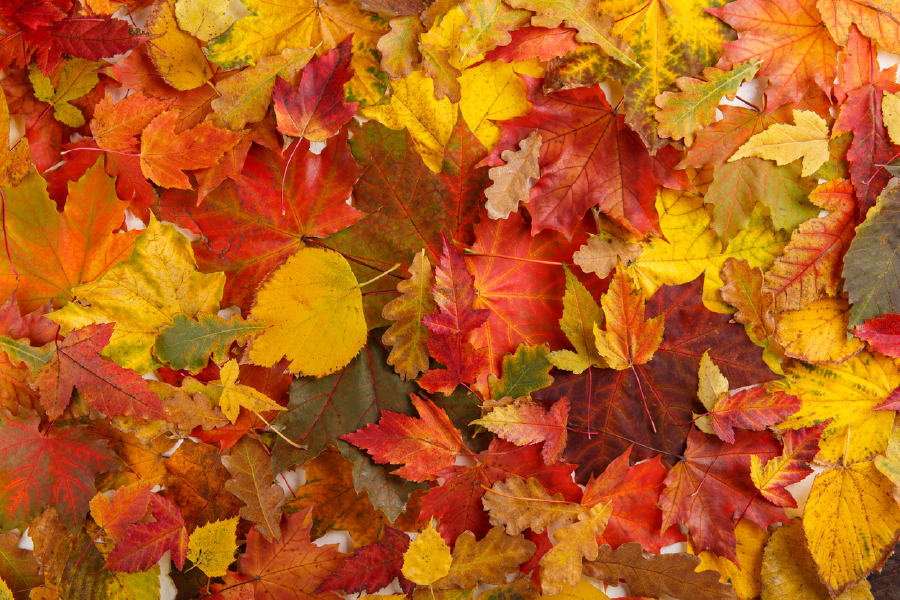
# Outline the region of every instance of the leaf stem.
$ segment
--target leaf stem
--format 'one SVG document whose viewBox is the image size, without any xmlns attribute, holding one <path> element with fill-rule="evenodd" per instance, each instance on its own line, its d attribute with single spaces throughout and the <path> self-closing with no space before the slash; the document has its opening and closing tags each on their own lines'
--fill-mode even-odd
<svg viewBox="0 0 900 600">
<path fill-rule="evenodd" d="M 244 585 L 251 583 L 254 583 L 261 580 L 261 576 L 257 576 L 251 579 L 234 584 L 224 588 L 214 593 L 209 593 L 205 596 L 201 596 L 198 600 L 205 600 L 212 597 L 217 596 L 223 592 Z"/>
<path fill-rule="evenodd" d="M 290 445 L 298 449 L 302 449 L 302 446 L 294 442 L 288 438 L 275 427 L 271 424 L 259 413 L 255 411 L 250 411 L 252 412 L 265 423 L 268 428 L 273 431 Z"/>
<path fill-rule="evenodd" d="M 756 105 L 741 97 L 736 95 L 736 99 L 740 100 L 742 102 L 752 108 L 756 111 L 760 113 L 763 111 Z"/>
<path fill-rule="evenodd" d="M 361 288 L 374 282 L 380 279 L 389 274 L 393 271 L 400 267 L 401 265 L 400 263 L 396 263 L 396 264 L 386 271 L 385 271 L 371 279 L 363 283 L 359 283 L 357 287 Z"/>
<path fill-rule="evenodd" d="M 4 238 L 5 249 L 10 267 L 15 275 L 16 280 L 19 281 L 19 274 L 13 263 L 9 246 L 9 238 L 6 225 L 6 200 L 2 188 L 0 188 L 0 205 L 2 205 L 2 227 Z"/>
<path fill-rule="evenodd" d="M 631 368 L 633 372 L 637 381 L 641 395 L 643 404 L 647 415 L 650 421 L 651 426 L 654 433 L 658 432 L 657 431 L 653 418 L 650 412 L 647 404 L 645 395 L 641 385 L 640 379 L 635 368 L 632 363 Z"/>
<path fill-rule="evenodd" d="M 476 252 L 470 249 L 466 248 L 463 250 L 463 254 L 470 256 L 481 256 L 526 262 L 556 266 L 563 266 L 565 263 L 554 261 L 549 261 L 534 259 L 530 259 L 506 255 Z"/>
<path fill-rule="evenodd" d="M 310 243 L 325 249 L 336 252 L 342 256 L 347 260 L 378 272 L 384 273 L 385 271 L 378 267 L 370 265 L 360 260 L 346 254 L 340 251 L 330 247 L 312 238 L 307 237 L 303 237 L 302 240 L 305 243 Z M 392 272 L 390 275 L 398 279 L 405 279 L 405 278 Z"/>
</svg>

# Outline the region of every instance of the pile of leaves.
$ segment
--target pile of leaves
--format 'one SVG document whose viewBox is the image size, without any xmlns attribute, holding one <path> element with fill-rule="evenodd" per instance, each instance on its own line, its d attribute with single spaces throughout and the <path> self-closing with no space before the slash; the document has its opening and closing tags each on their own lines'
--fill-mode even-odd
<svg viewBox="0 0 900 600">
<path fill-rule="evenodd" d="M 604 599 L 609 585 L 641 598 L 802 600 L 900 598 L 900 427 L 900 191 L 887 185 L 900 171 L 900 92 L 895 67 L 880 69 L 878 51 L 900 53 L 900 19 L 888 0 L 289 0 L 133 0 L 4 0 L 0 5 L 0 134 L 14 141 L 0 150 L 0 300 L 0 594 L 0 598 L 125 599 L 185 598 L 322 600 L 387 591 L 412 600 Z M 349 554 L 320 538 L 330 530 L 349 532 Z M 740 98 L 741 84 L 756 80 L 760 98 Z"/>
</svg>

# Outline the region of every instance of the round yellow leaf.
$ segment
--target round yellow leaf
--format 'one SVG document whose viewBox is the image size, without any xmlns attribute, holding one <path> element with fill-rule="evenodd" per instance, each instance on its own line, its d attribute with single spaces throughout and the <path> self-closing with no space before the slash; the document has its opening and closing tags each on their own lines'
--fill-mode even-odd
<svg viewBox="0 0 900 600">
<path fill-rule="evenodd" d="M 236 530 L 239 517 L 224 520 L 220 520 L 200 526 L 190 535 L 187 558 L 209 577 L 219 577 L 225 575 L 229 567 L 235 560 L 234 555 L 237 550 L 236 537 Z"/>
<path fill-rule="evenodd" d="M 871 461 L 848 466 L 828 469 L 818 476 L 813 484 L 803 518 L 803 528 L 806 535 L 809 549 L 819 574 L 832 596 L 839 594 L 868 574 L 873 569 L 882 564 L 891 553 L 900 533 L 900 509 L 893 497 L 891 481 L 878 471 Z"/>
<path fill-rule="evenodd" d="M 259 291 L 251 314 L 271 325 L 251 344 L 250 359 L 254 364 L 270 367 L 284 357 L 291 361 L 290 371 L 310 376 L 321 377 L 332 373 L 348 364 L 359 352 L 366 340 L 367 331 L 359 286 L 346 260 L 338 253 L 316 248 L 302 248 L 273 273 Z"/>
<path fill-rule="evenodd" d="M 450 549 L 430 522 L 429 527 L 412 541 L 404 556 L 402 570 L 403 575 L 411 581 L 419 585 L 430 585 L 448 574 L 452 561 Z"/>
</svg>

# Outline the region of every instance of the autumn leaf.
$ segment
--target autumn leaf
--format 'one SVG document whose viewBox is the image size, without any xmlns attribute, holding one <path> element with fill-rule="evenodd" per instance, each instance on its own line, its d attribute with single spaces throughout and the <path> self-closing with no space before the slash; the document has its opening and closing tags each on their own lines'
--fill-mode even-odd
<svg viewBox="0 0 900 600">
<path fill-rule="evenodd" d="M 183 314 L 175 315 L 172 324 L 162 328 L 153 348 L 154 357 L 176 369 L 187 369 L 196 374 L 207 365 L 211 356 L 216 363 L 226 363 L 229 350 L 234 342 L 242 345 L 265 329 L 266 325 L 253 318 L 246 320 L 236 314 L 227 320 L 216 315 L 201 312 L 197 314 L 195 321 Z"/>
<path fill-rule="evenodd" d="M 557 530 L 554 534 L 558 543 L 540 559 L 542 591 L 547 594 L 559 593 L 564 583 L 574 586 L 578 584 L 582 573 L 582 560 L 596 560 L 599 550 L 597 538 L 605 529 L 611 513 L 611 505 L 600 503 L 579 513 L 576 521 Z"/>
<path fill-rule="evenodd" d="M 771 459 L 764 465 L 758 456 L 751 456 L 751 477 L 755 486 L 760 490 L 764 497 L 777 506 L 796 508 L 796 501 L 785 488 L 804 479 L 814 472 L 810 464 L 819 450 L 819 441 L 827 422 L 822 424 L 797 430 L 787 431 L 781 440 L 784 446 L 782 455 Z"/>
<path fill-rule="evenodd" d="M 524 27 L 510 32 L 510 39 L 509 43 L 501 45 L 485 54 L 485 60 L 492 61 L 514 62 L 522 60 L 527 60 L 533 57 L 546 61 L 563 56 L 569 52 L 574 51 L 578 46 L 575 41 L 576 31 L 565 27 L 546 28 L 542 27 Z"/>
<path fill-rule="evenodd" d="M 365 592 L 373 593 L 385 587 L 397 577 L 401 588 L 408 593 L 415 587 L 401 572 L 403 557 L 410 544 L 410 539 L 403 533 L 387 525 L 384 529 L 384 537 L 381 543 L 368 545 L 357 549 L 336 572 L 324 580 L 316 592 L 341 590 L 347 593 Z"/>
<path fill-rule="evenodd" d="M 555 367 L 578 374 L 594 366 L 605 366 L 605 361 L 598 353 L 594 331 L 594 325 L 603 323 L 603 313 L 589 292 L 571 271 L 565 266 L 566 288 L 563 298 L 563 313 L 559 324 L 567 339 L 576 351 L 560 350 L 551 352 L 548 357 L 550 361 Z"/>
<path fill-rule="evenodd" d="M 50 105 L 54 110 L 54 118 L 66 125 L 73 127 L 80 127 L 86 123 L 83 113 L 70 102 L 87 94 L 97 85 L 99 78 L 96 71 L 100 64 L 79 58 L 74 58 L 65 62 L 59 81 L 55 86 L 49 77 L 42 73 L 36 64 L 29 70 L 29 78 L 34 88 L 34 94 L 37 99 Z"/>
<path fill-rule="evenodd" d="M 463 589 L 475 587 L 479 583 L 498 585 L 506 583 L 506 574 L 517 571 L 520 564 L 528 560 L 534 553 L 535 545 L 520 536 L 507 536 L 502 527 L 493 527 L 482 540 L 476 541 L 472 532 L 465 532 L 458 538 L 454 546 L 451 565 L 448 574 L 433 583 L 435 588 L 440 589 L 459 588 Z"/>
<path fill-rule="evenodd" d="M 534 346 L 529 346 L 522 344 L 516 350 L 514 354 L 504 356 L 502 360 L 502 377 L 498 378 L 491 373 L 488 377 L 488 385 L 491 396 L 496 402 L 508 397 L 515 399 L 530 395 L 533 392 L 552 384 L 553 379 L 549 374 L 552 368 L 549 349 L 546 345 Z"/>
<path fill-rule="evenodd" d="M 431 523 L 429 527 L 412 541 L 408 549 L 404 554 L 402 572 L 405 577 L 416 584 L 430 586 L 447 575 L 450 571 L 452 559 L 450 549 L 435 529 Z"/>
<path fill-rule="evenodd" d="M 202 41 L 209 41 L 225 32 L 230 27 L 234 20 L 234 14 L 226 0 L 175 0 L 175 15 L 180 29 L 192 35 Z"/>
<path fill-rule="evenodd" d="M 243 438 L 231 450 L 228 456 L 222 456 L 222 463 L 232 476 L 225 484 L 225 488 L 245 504 L 240 511 L 240 516 L 256 524 L 255 529 L 269 541 L 277 539 L 281 536 L 280 524 L 282 511 L 278 505 L 285 493 L 274 481 L 270 456 L 260 444 L 248 438 Z"/>
<path fill-rule="evenodd" d="M 411 395 L 412 401 L 421 418 L 417 419 L 383 410 L 380 424 L 370 424 L 366 429 L 341 436 L 341 438 L 360 448 L 367 450 L 377 462 L 404 465 L 392 473 L 409 480 L 419 482 L 432 479 L 435 473 L 452 465 L 464 446 L 460 433 L 450 421 L 445 412 L 427 400 Z"/>
<path fill-rule="evenodd" d="M 154 43 L 148 50 L 148 54 L 159 75 L 176 90 L 191 90 L 201 86 L 211 79 L 213 73 L 199 43 L 193 36 L 179 28 L 176 13 L 176 0 L 163 0 L 155 4 L 147 20 L 146 27 L 148 33 L 154 35 Z"/>
<path fill-rule="evenodd" d="M 894 358 L 900 358 L 900 315 L 894 314 L 886 314 L 882 317 L 868 320 L 854 329 L 854 334 L 861 339 L 869 343 L 876 350 Z"/>
<path fill-rule="evenodd" d="M 495 481 L 488 494 L 484 495 L 483 503 L 486 510 L 490 512 L 490 522 L 494 525 L 503 525 L 508 535 L 517 535 L 529 528 L 536 533 L 542 533 L 552 522 L 571 523 L 583 509 L 579 504 L 564 502 L 562 494 L 558 492 L 551 495 L 537 478 L 531 477 L 526 480 L 513 476 L 504 481 Z"/>
<path fill-rule="evenodd" d="M 775 331 L 775 322 L 772 313 L 774 306 L 774 296 L 763 292 L 764 280 L 763 270 L 758 267 L 752 269 L 747 261 L 728 258 L 722 270 L 722 279 L 726 284 L 718 291 L 725 302 L 737 309 L 734 318 L 737 322 L 747 325 L 757 339 L 764 340 L 770 337 Z"/>
<path fill-rule="evenodd" d="M 881 317 L 885 314 L 891 313 L 900 300 L 898 287 L 891 283 L 892 279 L 888 274 L 896 271 L 899 258 L 894 240 L 898 225 L 896 214 L 900 205 L 900 193 L 892 190 L 881 197 L 862 223 L 857 227 L 856 235 L 850 243 L 845 255 L 842 275 L 845 281 L 844 288 L 849 294 L 851 306 L 849 324 L 854 327 L 869 319 Z"/>
<path fill-rule="evenodd" d="M 609 241 L 605 240 L 600 236 L 593 236 L 588 239 L 588 244 L 583 246 L 573 254 L 573 262 L 580 267 L 586 273 L 594 273 L 601 279 L 607 278 L 619 262 L 627 265 L 639 256 L 641 249 L 640 245 L 625 241 L 617 237 Z"/>
<path fill-rule="evenodd" d="M 128 261 L 120 263 L 95 280 L 72 288 L 72 293 L 80 300 L 90 303 L 90 307 L 70 303 L 53 314 L 53 320 L 61 325 L 63 333 L 94 323 L 116 322 L 111 338 L 103 353 L 123 367 L 132 369 L 141 374 L 158 367 L 159 363 L 152 357 L 151 350 L 160 334 L 159 328 L 168 325 L 177 313 L 193 317 L 200 312 L 214 313 L 218 311 L 225 278 L 223 274 L 202 274 L 198 272 L 189 241 L 171 225 L 162 223 L 151 217 L 149 225 L 135 241 L 133 251 Z"/>
<path fill-rule="evenodd" d="M 566 425 L 569 407 L 567 398 L 561 398 L 547 411 L 537 403 L 529 402 L 517 402 L 510 405 L 497 407 L 480 419 L 473 421 L 471 425 L 479 425 L 494 433 L 499 437 L 520 446 L 543 442 L 542 455 L 547 464 L 551 464 L 560 458 L 565 448 L 567 434 Z"/>
<path fill-rule="evenodd" d="M 239 368 L 236 360 L 232 359 L 221 368 L 220 375 L 220 382 L 223 389 L 219 398 L 219 405 L 225 417 L 229 419 L 232 423 L 236 422 L 241 407 L 256 413 L 274 410 L 285 410 L 281 406 L 264 394 L 252 387 L 238 383 Z"/>
<path fill-rule="evenodd" d="M 229 567 L 234 561 L 234 555 L 237 550 L 235 539 L 238 521 L 236 517 L 228 520 L 213 522 L 197 528 L 189 537 L 187 559 L 201 570 L 209 577 L 220 577 L 225 575 Z"/>
<path fill-rule="evenodd" d="M 259 579 L 251 585 L 255 592 L 256 598 L 271 599 L 301 600 L 313 594 L 323 580 L 341 565 L 345 555 L 339 552 L 336 544 L 315 545 L 310 538 L 311 514 L 311 507 L 281 521 L 281 536 L 276 542 L 267 542 L 259 532 L 251 531 L 247 536 L 246 553 L 240 557 L 238 562 L 242 572 Z M 318 597 L 330 600 L 339 597 L 334 592 L 321 592 Z"/>
<path fill-rule="evenodd" d="M 778 124 L 772 125 L 763 132 L 753 136 L 729 158 L 729 162 L 750 156 L 755 156 L 774 161 L 780 166 L 803 158 L 801 176 L 809 176 L 819 169 L 828 159 L 828 147 L 827 142 L 829 135 L 826 121 L 814 112 L 794 110 L 794 125 Z"/>
<path fill-rule="evenodd" d="M 118 489 L 111 499 L 103 493 L 99 493 L 90 500 L 90 513 L 96 523 L 115 543 L 124 539 L 128 527 L 143 519 L 147 512 L 150 500 L 150 487 L 140 482 Z"/>
<path fill-rule="evenodd" d="M 484 190 L 487 201 L 485 205 L 489 217 L 493 219 L 506 219 L 511 212 L 518 211 L 519 202 L 528 202 L 530 191 L 534 183 L 540 176 L 538 161 L 542 141 L 538 132 L 532 132 L 529 136 L 520 142 L 518 151 L 504 150 L 501 154 L 501 158 L 506 164 L 490 168 L 489 175 L 494 184 Z"/>
<path fill-rule="evenodd" d="M 386 304 L 382 312 L 382 317 L 395 323 L 385 331 L 382 339 L 385 344 L 393 346 L 389 355 L 387 361 L 404 380 L 413 379 L 429 369 L 427 342 L 429 338 L 428 329 L 421 320 L 435 311 L 437 307 L 431 292 L 434 279 L 430 263 L 423 249 L 420 253 L 416 254 L 410 267 L 411 278 L 398 283 L 397 290 L 403 295 Z"/>
<path fill-rule="evenodd" d="M 167 499 L 154 494 L 150 496 L 150 506 L 156 521 L 151 523 L 139 523 L 131 525 L 126 531 L 125 536 L 116 546 L 107 559 L 105 567 L 115 571 L 131 573 L 146 571 L 166 552 L 170 552 L 175 565 L 181 570 L 187 553 L 189 540 L 184 521 L 178 508 Z"/>
<path fill-rule="evenodd" d="M 0 577 L 8 586 L 17 591 L 40 586 L 44 583 L 45 577 L 40 573 L 38 564 L 34 556 L 34 552 L 18 548 L 18 543 L 20 535 L 14 532 L 9 532 L 0 535 Z M 9 597 L 13 598 L 12 592 Z"/>
<path fill-rule="evenodd" d="M 839 594 L 884 561 L 892 550 L 900 531 L 900 509 L 892 498 L 890 481 L 876 469 L 872 462 L 861 462 L 849 466 L 828 468 L 814 480 L 803 519 L 803 527 L 811 554 L 821 578 L 832 595 Z M 858 549 L 847 552 L 834 552 L 835 548 L 845 549 L 849 547 Z"/>
<path fill-rule="evenodd" d="M 302 72 L 298 90 L 294 92 L 284 79 L 276 77 L 273 96 L 278 130 L 283 134 L 321 142 L 334 135 L 356 113 L 358 102 L 344 102 L 343 85 L 350 80 L 353 71 L 349 69 L 352 44 L 352 35 L 321 57 L 313 57 Z"/>
<path fill-rule="evenodd" d="M 133 152 L 139 149 L 138 138 L 143 130 L 158 116 L 164 112 L 170 103 L 139 92 L 128 96 L 117 102 L 108 94 L 97 104 L 90 125 L 91 132 L 98 147 L 108 151 Z"/>
<path fill-rule="evenodd" d="M 850 307 L 848 302 L 841 298 L 825 298 L 815 301 L 800 311 L 787 311 L 779 314 L 776 323 L 775 339 L 784 349 L 785 355 L 815 363 L 840 364 L 865 348 L 865 344 L 857 338 L 848 338 L 846 333 L 850 316 Z"/>
<path fill-rule="evenodd" d="M 10 188 L 18 186 L 30 170 L 31 157 L 27 138 L 19 141 L 11 148 L 7 145 L 0 144 L 0 186 Z M 10 114 L 5 95 L 0 88 L 0 139 L 3 139 L 3 133 L 9 138 L 10 122 Z"/>
</svg>

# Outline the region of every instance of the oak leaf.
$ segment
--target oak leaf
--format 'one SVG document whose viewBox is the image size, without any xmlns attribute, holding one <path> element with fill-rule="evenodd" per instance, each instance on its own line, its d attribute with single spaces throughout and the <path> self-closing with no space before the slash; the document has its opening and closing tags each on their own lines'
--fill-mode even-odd
<svg viewBox="0 0 900 600">
<path fill-rule="evenodd" d="M 533 132 L 520 142 L 518 151 L 504 150 L 500 156 L 507 164 L 489 169 L 489 176 L 494 183 L 484 191 L 487 201 L 485 205 L 489 217 L 493 219 L 506 219 L 511 212 L 518 212 L 519 202 L 528 202 L 530 191 L 534 183 L 540 176 L 538 161 L 542 141 L 539 133 Z"/>
<path fill-rule="evenodd" d="M 222 457 L 222 463 L 232 476 L 225 484 L 225 488 L 245 504 L 240 510 L 241 517 L 255 523 L 255 529 L 269 541 L 279 539 L 281 532 L 280 525 L 282 510 L 278 505 L 284 496 L 284 491 L 275 483 L 271 465 L 271 457 L 262 445 L 248 437 L 244 437 L 233 447 L 228 455 Z"/>
<path fill-rule="evenodd" d="M 663 529 L 675 523 L 686 524 L 697 551 L 710 550 L 734 563 L 737 559 L 735 548 L 735 516 L 740 515 L 762 527 L 788 520 L 782 509 L 760 497 L 750 478 L 750 454 L 769 460 L 781 453 L 780 445 L 769 432 L 737 432 L 734 444 L 728 444 L 693 429 L 688 437 L 688 447 L 685 453 L 685 460 L 679 463 L 670 471 L 665 480 L 666 488 L 659 499 L 664 514 Z"/>
<path fill-rule="evenodd" d="M 582 560 L 597 560 L 599 549 L 597 539 L 606 527 L 611 513 L 611 505 L 604 503 L 599 503 L 579 513 L 576 521 L 559 529 L 554 533 L 558 543 L 540 559 L 542 591 L 546 594 L 555 594 L 561 592 L 564 582 L 574 587 L 580 581 L 582 574 Z"/>
<path fill-rule="evenodd" d="M 448 574 L 433 583 L 434 587 L 438 589 L 458 588 L 463 589 L 476 587 L 479 583 L 498 585 L 506 583 L 508 573 L 516 572 L 521 564 L 528 560 L 534 553 L 535 545 L 521 536 L 507 536 L 502 527 L 493 527 L 482 540 L 476 541 L 472 532 L 465 532 L 458 537 L 453 550 L 451 566 Z"/>
<path fill-rule="evenodd" d="M 172 422 L 178 430 L 187 433 L 199 428 L 204 431 L 208 431 L 228 425 L 229 421 L 218 406 L 213 407 L 208 397 L 200 391 L 191 394 L 175 389 L 171 395 L 163 395 L 162 402 Z"/>
<path fill-rule="evenodd" d="M 891 493 L 892 486 L 890 480 L 879 472 L 873 462 L 861 462 L 852 465 L 826 469 L 814 481 L 803 517 L 803 527 L 816 569 L 831 595 L 839 595 L 885 561 L 900 536 L 900 510 Z"/>
<path fill-rule="evenodd" d="M 855 326 L 854 333 L 857 337 L 867 342 L 877 351 L 895 358 L 900 358 L 900 315 L 894 314 L 886 314 L 882 317 L 867 320 L 864 324 Z"/>
<path fill-rule="evenodd" d="M 225 278 L 224 274 L 202 274 L 198 272 L 189 240 L 169 224 L 163 224 L 151 216 L 149 226 L 136 238 L 130 260 L 118 264 L 93 281 L 74 287 L 72 292 L 79 300 L 90 303 L 90 308 L 72 302 L 53 314 L 52 320 L 60 324 L 62 334 L 95 323 L 116 323 L 109 344 L 102 352 L 123 367 L 144 373 L 160 366 L 150 353 L 160 333 L 158 329 L 170 324 L 175 315 L 184 314 L 193 317 L 200 312 L 214 313 L 218 311 Z"/>
<path fill-rule="evenodd" d="M 755 156 L 774 161 L 780 166 L 803 158 L 801 176 L 806 177 L 818 170 L 828 159 L 828 143 L 829 133 L 826 121 L 812 111 L 794 110 L 794 125 L 778 124 L 772 125 L 763 132 L 753 136 L 729 158 L 729 162 L 750 156 Z"/>
<path fill-rule="evenodd" d="M 617 585 L 623 579 L 628 585 L 631 593 L 649 597 L 657 597 L 661 594 L 667 594 L 675 598 L 684 599 L 707 600 L 736 599 L 732 586 L 719 583 L 717 574 L 712 572 L 696 572 L 695 568 L 700 562 L 699 558 L 682 553 L 652 555 L 644 559 L 640 544 L 627 542 L 614 551 L 607 545 L 600 547 L 597 558 L 584 564 L 584 574 L 612 585 Z"/>
<path fill-rule="evenodd" d="M 181 513 L 178 507 L 163 497 L 153 494 L 150 498 L 150 506 L 156 522 L 132 524 L 126 531 L 123 539 L 117 543 L 112 553 L 108 556 L 105 568 L 115 571 L 130 573 L 146 571 L 166 553 L 170 550 L 172 559 L 179 569 L 183 568 L 188 548 L 189 539 Z"/>
<path fill-rule="evenodd" d="M 580 505 L 563 501 L 563 495 L 558 492 L 551 495 L 537 478 L 530 477 L 526 480 L 514 475 L 505 481 L 496 481 L 483 499 L 484 509 L 490 512 L 490 522 L 494 525 L 504 525 L 508 535 L 517 535 L 528 529 L 541 534 L 553 522 L 571 523 L 584 508 Z"/>
<path fill-rule="evenodd" d="M 414 394 L 410 397 L 421 418 L 415 419 L 399 413 L 383 411 L 379 424 L 370 424 L 364 429 L 341 436 L 343 440 L 368 451 L 378 463 L 402 464 L 393 474 L 409 480 L 419 482 L 432 479 L 435 473 L 453 465 L 457 456 L 464 447 L 461 435 L 451 422 L 444 411 L 428 400 L 423 400 Z"/>
<path fill-rule="evenodd" d="M 416 254 L 409 269 L 411 277 L 399 283 L 397 289 L 402 295 L 385 305 L 382 312 L 384 318 L 395 323 L 385 331 L 382 339 L 384 343 L 393 347 L 388 357 L 387 361 L 404 380 L 415 379 L 419 374 L 428 370 L 429 362 L 427 343 L 429 336 L 428 329 L 421 320 L 435 311 L 437 307 L 431 292 L 434 280 L 430 262 L 424 250 Z"/>
<path fill-rule="evenodd" d="M 259 578 L 252 584 L 257 600 L 304 600 L 312 596 L 323 580 L 335 571 L 343 562 L 345 555 L 338 551 L 336 544 L 315 545 L 310 538 L 310 529 L 312 521 L 312 506 L 281 521 L 281 537 L 274 542 L 265 541 L 261 534 L 253 530 L 248 533 L 246 551 L 239 559 L 240 570 L 253 578 Z M 334 600 L 340 597 L 333 592 L 321 592 L 315 596 L 327 600 Z"/>
<path fill-rule="evenodd" d="M 797 503 L 786 487 L 802 480 L 814 472 L 810 464 L 819 450 L 819 440 L 828 422 L 797 430 L 788 430 L 781 440 L 784 446 L 782 455 L 771 459 L 765 465 L 758 456 L 751 456 L 751 478 L 754 484 L 769 501 L 778 506 L 795 508 Z"/>
<path fill-rule="evenodd" d="M 525 10 L 515 10 L 507 6 L 500 0 L 464 0 L 460 5 L 462 10 L 469 19 L 469 24 L 463 32 L 465 38 L 464 48 L 459 48 L 464 56 L 475 57 L 496 46 L 504 46 L 512 41 L 511 31 L 517 30 L 531 19 L 530 11 Z"/>
<path fill-rule="evenodd" d="M 412 541 L 408 549 L 404 554 L 402 570 L 404 577 L 421 586 L 430 586 L 445 576 L 450 572 L 452 559 L 450 549 L 435 529 L 431 523 L 429 527 Z"/>
<path fill-rule="evenodd" d="M 395 17 L 389 21 L 390 32 L 378 39 L 377 48 L 381 54 L 381 67 L 391 79 L 397 79 L 408 76 L 422 60 L 418 47 L 419 36 L 426 31 L 418 14 L 413 14 Z"/>
<path fill-rule="evenodd" d="M 588 239 L 588 244 L 583 246 L 573 254 L 573 262 L 580 267 L 586 273 L 594 273 L 601 279 L 607 278 L 619 262 L 627 265 L 639 256 L 641 249 L 640 245 L 615 237 L 611 242 L 605 240 L 600 236 L 593 236 Z"/>
</svg>

